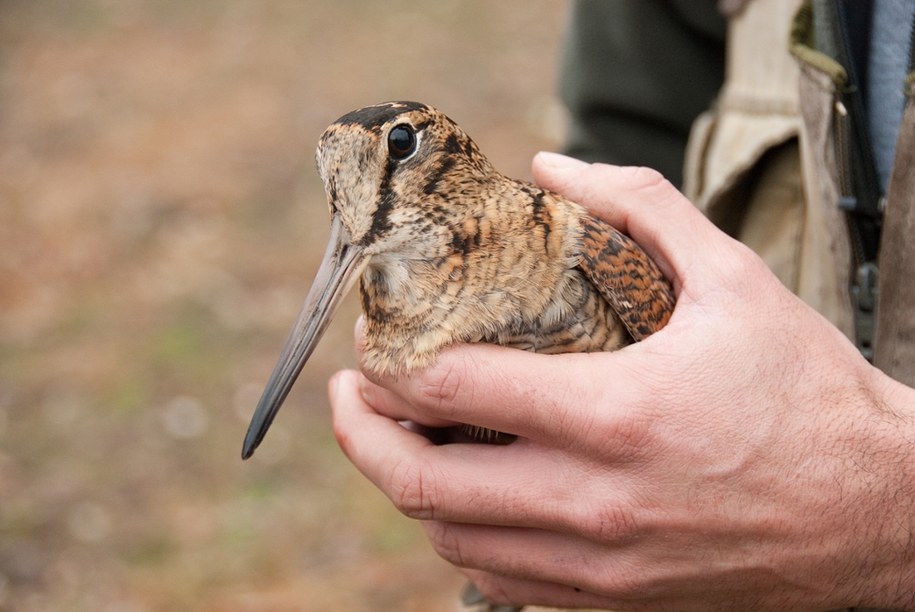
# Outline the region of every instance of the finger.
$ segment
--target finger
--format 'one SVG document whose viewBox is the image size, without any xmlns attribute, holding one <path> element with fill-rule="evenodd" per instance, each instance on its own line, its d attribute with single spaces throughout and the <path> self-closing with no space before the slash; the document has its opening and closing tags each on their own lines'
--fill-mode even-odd
<svg viewBox="0 0 915 612">
<path fill-rule="evenodd" d="M 650 396 L 638 382 L 643 362 L 652 356 L 636 354 L 646 352 L 644 343 L 625 348 L 633 359 L 621 361 L 611 353 L 543 355 L 488 344 L 456 345 L 443 351 L 432 366 L 408 376 L 392 378 L 364 369 L 359 389 L 362 399 L 380 413 L 397 420 L 409 420 L 430 427 L 442 427 L 462 423 L 532 439 L 552 447 L 585 450 L 591 447 L 588 436 L 603 450 L 614 449 L 622 455 L 633 447 L 628 440 L 608 445 L 607 436 L 612 437 L 620 419 L 626 418 L 626 407 L 641 407 Z M 363 344 L 364 328 L 357 323 L 355 345 Z"/>
<path fill-rule="evenodd" d="M 426 427 L 439 428 L 457 425 L 455 422 L 433 417 L 418 409 L 396 393 L 369 380 L 364 375 L 360 374 L 358 382 L 359 390 L 363 400 L 373 408 L 376 412 L 394 420 L 403 421 L 410 421 Z"/>
<path fill-rule="evenodd" d="M 358 380 L 359 390 L 363 400 L 367 403 L 377 412 L 389 418 L 399 421 L 411 421 L 419 425 L 432 428 L 448 427 L 458 424 L 454 422 L 435 418 L 421 411 L 394 392 L 369 380 L 365 375 L 360 375 Z M 364 315 L 359 315 L 354 327 L 354 344 L 357 357 L 361 364 L 363 361 L 363 354 L 365 343 L 365 324 Z"/>
<path fill-rule="evenodd" d="M 638 419 L 639 406 L 647 405 L 646 390 L 636 382 L 643 376 L 637 370 L 644 359 L 645 348 L 635 345 L 617 353 L 541 355 L 498 346 L 482 345 L 457 345 L 442 352 L 434 364 L 408 377 L 381 378 L 371 373 L 365 374 L 413 409 L 400 407 L 409 418 L 420 418 L 470 424 L 527 438 L 547 446 L 582 451 L 597 447 L 609 453 L 618 452 L 621 459 L 632 446 L 608 442 L 625 419 Z M 368 402 L 395 403 L 386 393 L 375 394 L 377 387 L 366 387 Z M 633 355 L 631 359 L 620 359 L 624 353 Z"/>
<path fill-rule="evenodd" d="M 397 422 L 374 411 L 361 397 L 358 391 L 358 373 L 344 370 L 333 377 L 329 385 L 335 435 L 343 451 L 358 469 L 389 497 L 401 512 L 413 518 L 461 521 L 497 521 L 507 502 L 500 492 L 511 490 L 512 473 L 505 466 L 518 465 L 496 455 L 517 453 L 517 449 L 480 445 L 457 444 L 437 447 L 424 437 L 401 426 Z M 515 490 L 513 503 L 522 506 L 535 504 L 529 495 Z"/>
<path fill-rule="evenodd" d="M 346 370 L 335 373 L 327 385 L 333 416 L 334 433 L 340 447 L 353 464 L 371 481 L 394 501 L 394 486 L 408 487 L 399 481 L 410 479 L 410 475 L 399 473 L 398 466 L 408 466 L 412 460 L 418 465 L 426 460 L 426 454 L 433 446 L 430 441 L 400 425 L 397 421 L 375 412 L 362 398 L 359 392 L 359 372 Z"/>
<path fill-rule="evenodd" d="M 487 600 L 494 604 L 522 606 L 535 605 L 563 608 L 585 608 L 608 609 L 615 607 L 613 601 L 601 596 L 587 592 L 572 586 L 542 581 L 511 578 L 479 570 L 461 570 Z"/>
<path fill-rule="evenodd" d="M 569 510 L 569 499 L 574 499 L 578 490 L 592 485 L 592 474 L 561 451 L 536 447 L 525 439 L 506 446 L 475 444 L 455 444 L 436 446 L 423 436 L 374 411 L 359 395 L 356 371 L 343 371 L 334 376 L 330 384 L 335 433 L 342 450 L 358 469 L 389 497 L 399 511 L 412 518 L 430 520 L 553 529 L 573 533 L 587 530 L 589 510 L 584 504 Z M 633 490 L 622 480 L 609 489 L 608 497 L 617 497 L 616 491 Z M 602 500 L 609 506 L 620 507 L 619 498 Z M 605 481 L 610 479 L 609 474 L 602 474 Z"/>
<path fill-rule="evenodd" d="M 585 206 L 594 213 L 631 237 L 655 260 L 669 278 L 676 281 L 681 274 L 697 262 L 713 262 L 721 256 L 720 249 L 728 247 L 731 241 L 710 222 L 671 184 L 660 174 L 648 168 L 614 166 L 605 164 L 589 164 L 553 153 L 540 152 L 535 156 L 532 166 L 534 176 L 539 184 Z"/>
<path fill-rule="evenodd" d="M 713 609 L 710 600 L 727 605 L 720 593 L 732 593 L 730 585 L 720 592 L 701 580 L 711 569 L 703 569 L 702 560 L 691 554 L 691 547 L 661 541 L 660 546 L 641 535 L 611 546 L 548 531 L 471 525 L 448 525 L 428 521 L 424 525 L 438 554 L 461 570 L 489 601 L 546 605 L 550 606 L 637 610 L 643 609 L 702 610 Z M 720 609 L 748 609 L 744 605 L 724 607 Z"/>
<path fill-rule="evenodd" d="M 425 521 L 423 525 L 437 554 L 454 566 L 464 569 L 479 570 L 515 579 L 566 585 L 591 593 L 613 594 L 617 598 L 632 597 L 634 591 L 642 590 L 636 586 L 640 580 L 645 586 L 650 582 L 651 571 L 640 566 L 636 571 L 631 564 L 632 554 L 627 550 L 635 540 L 622 541 L 616 546 L 596 543 L 588 539 L 545 530 Z"/>
</svg>

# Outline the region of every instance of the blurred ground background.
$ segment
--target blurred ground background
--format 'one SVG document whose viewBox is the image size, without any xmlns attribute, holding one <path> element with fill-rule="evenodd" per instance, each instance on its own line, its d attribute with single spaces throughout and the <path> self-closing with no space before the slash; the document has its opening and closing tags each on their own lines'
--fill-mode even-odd
<svg viewBox="0 0 915 612">
<path fill-rule="evenodd" d="M 357 309 L 351 299 L 312 359 L 258 454 L 246 464 L 238 458 L 245 427 L 318 263 L 328 226 L 323 191 L 313 167 L 313 146 L 326 125 L 352 108 L 389 99 L 416 99 L 436 105 L 462 124 L 502 171 L 527 178 L 530 158 L 540 148 L 557 148 L 562 131 L 554 95 L 556 60 L 567 5 L 545 0 L 413 2 L 200 0 L 3 0 L 0 6 L 0 610 L 30 611 L 257 610 L 452 610 L 462 579 L 430 550 L 418 526 L 401 517 L 343 458 L 332 437 L 324 384 L 331 371 L 352 364 L 351 332 Z"/>
</svg>

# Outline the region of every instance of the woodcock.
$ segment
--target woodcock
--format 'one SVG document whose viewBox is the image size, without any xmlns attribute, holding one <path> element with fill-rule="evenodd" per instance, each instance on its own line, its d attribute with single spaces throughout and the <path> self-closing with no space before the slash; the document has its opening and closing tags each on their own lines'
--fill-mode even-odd
<svg viewBox="0 0 915 612">
<path fill-rule="evenodd" d="M 244 442 L 242 457 L 249 458 L 262 440 L 297 377 L 349 289 L 359 279 L 365 323 L 364 368 L 396 375 L 429 365 L 441 349 L 456 342 L 490 342 L 543 353 L 609 351 L 642 339 L 667 324 L 675 302 L 669 283 L 637 244 L 576 204 L 532 184 L 510 179 L 497 172 L 466 133 L 454 122 L 434 108 L 416 102 L 389 102 L 356 110 L 338 119 L 321 135 L 316 154 L 317 166 L 324 184 L 331 215 L 330 239 L 314 282 L 257 407 Z M 493 611 L 514 611 L 522 608 L 490 605 L 470 583 L 462 596 L 464 603 Z M 470 427 L 466 433 L 492 441 L 506 435 Z"/>
<path fill-rule="evenodd" d="M 365 321 L 364 367 L 380 373 L 397 375 L 429 365 L 441 349 L 457 342 L 488 342 L 544 353 L 611 351 L 648 336 L 665 325 L 675 305 L 672 289 L 655 264 L 636 243 L 574 203 L 544 189 L 499 174 L 459 125 L 432 107 L 414 102 L 387 102 L 350 112 L 329 126 L 319 140 L 315 157 L 332 216 L 329 242 L 312 287 L 252 418 L 244 443 L 242 458 L 252 456 L 346 293 L 358 278 Z"/>
</svg>

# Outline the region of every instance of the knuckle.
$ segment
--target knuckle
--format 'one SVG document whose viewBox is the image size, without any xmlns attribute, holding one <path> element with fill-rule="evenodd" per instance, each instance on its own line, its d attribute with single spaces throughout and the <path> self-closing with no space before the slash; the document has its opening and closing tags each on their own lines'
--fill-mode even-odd
<svg viewBox="0 0 915 612">
<path fill-rule="evenodd" d="M 417 404 L 434 412 L 436 416 L 446 418 L 453 413 L 453 407 L 463 384 L 465 384 L 462 369 L 451 360 L 439 359 L 432 365 L 421 372 L 416 383 Z"/>
<path fill-rule="evenodd" d="M 655 421 L 647 414 L 636 412 L 631 412 L 626 414 L 613 416 L 606 419 L 599 426 L 602 451 L 610 454 L 616 460 L 622 459 L 631 460 L 645 456 L 653 446 L 655 442 Z"/>
<path fill-rule="evenodd" d="M 629 541 L 638 535 L 639 527 L 635 513 L 631 510 L 619 505 L 602 505 L 588 509 L 581 520 L 583 535 L 594 542 L 618 544 Z"/>
<path fill-rule="evenodd" d="M 663 186 L 665 187 L 669 184 L 666 178 L 659 172 L 652 168 L 640 166 L 623 167 L 622 172 L 627 175 L 632 182 L 634 189 L 639 190 L 646 189 L 644 190 L 652 189 Z"/>
<path fill-rule="evenodd" d="M 438 495 L 436 491 L 435 477 L 431 476 L 429 471 L 418 464 L 404 460 L 397 463 L 392 469 L 389 477 L 390 489 L 390 498 L 397 509 L 403 514 L 411 518 L 422 520 L 430 520 L 434 518 L 435 512 L 438 507 Z"/>
<path fill-rule="evenodd" d="M 629 417 L 619 420 L 615 425 L 612 432 L 614 440 L 619 448 L 627 451 L 631 454 L 640 455 L 650 444 L 652 439 L 651 430 L 652 428 L 647 418 L 640 418 L 630 414 Z"/>
<path fill-rule="evenodd" d="M 593 411 L 588 410 L 574 411 L 559 409 L 549 412 L 546 431 L 553 439 L 555 444 L 561 448 L 568 448 L 572 449 L 582 446 L 583 442 L 593 437 L 597 418 Z M 566 405 L 582 405 L 568 403 Z"/>
<path fill-rule="evenodd" d="M 742 243 L 731 242 L 726 256 L 716 258 L 719 277 L 718 284 L 733 291 L 744 292 L 757 292 L 761 280 L 772 274 L 765 262 L 751 249 Z"/>
</svg>

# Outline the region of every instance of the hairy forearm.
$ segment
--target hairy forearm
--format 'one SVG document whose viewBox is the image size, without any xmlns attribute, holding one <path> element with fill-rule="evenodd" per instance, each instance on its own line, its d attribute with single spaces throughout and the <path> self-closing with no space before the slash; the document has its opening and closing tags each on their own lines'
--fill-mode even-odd
<svg viewBox="0 0 915 612">
<path fill-rule="evenodd" d="M 875 540 L 872 554 L 862 565 L 861 590 L 869 595 L 863 605 L 882 608 L 915 610 L 915 390 L 877 373 L 873 413 L 875 421 L 870 429 L 874 438 L 854 440 L 854 450 L 848 454 L 849 468 L 858 473 L 863 489 L 862 500 L 848 499 L 849 512 L 857 513 L 869 527 Z"/>
</svg>

